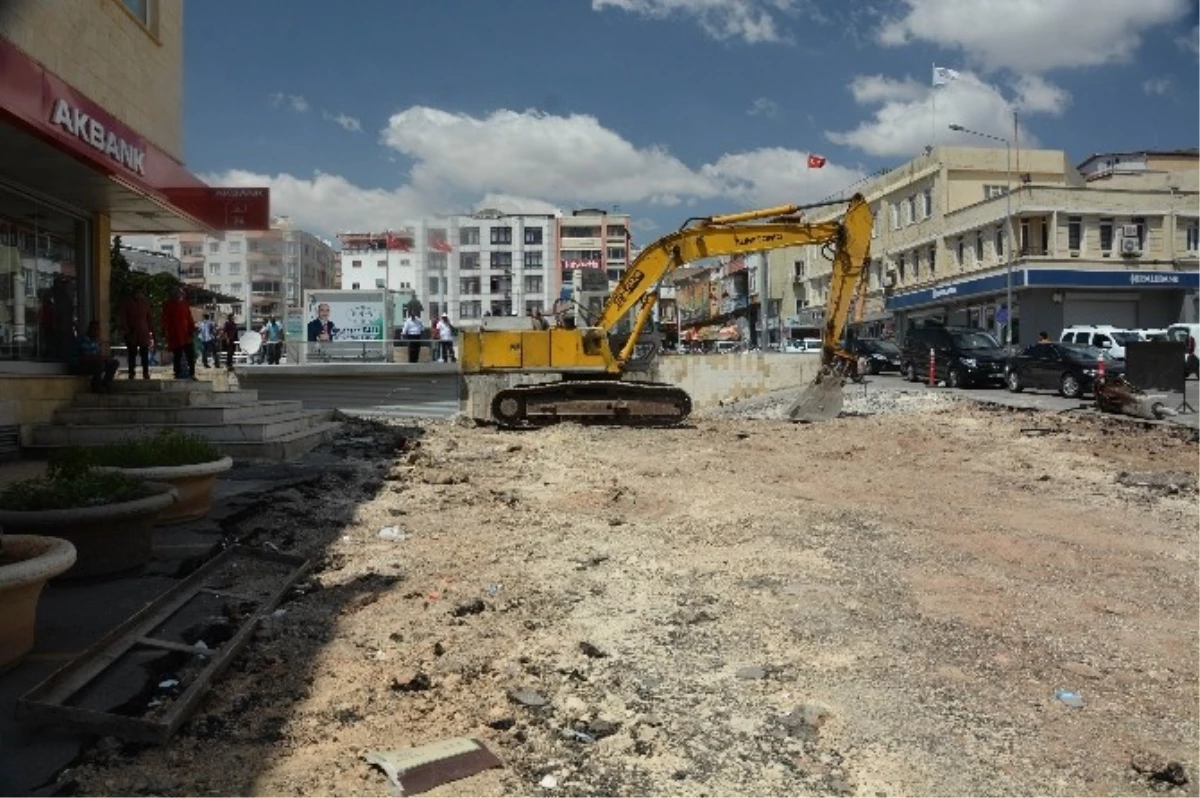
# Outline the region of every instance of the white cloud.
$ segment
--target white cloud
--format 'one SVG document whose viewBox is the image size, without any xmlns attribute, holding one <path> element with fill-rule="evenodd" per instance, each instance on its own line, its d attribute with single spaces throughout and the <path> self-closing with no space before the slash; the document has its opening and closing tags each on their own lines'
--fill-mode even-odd
<svg viewBox="0 0 1200 798">
<path fill-rule="evenodd" d="M 760 115 L 770 118 L 777 116 L 779 105 L 771 99 L 764 97 L 758 97 L 753 102 L 747 111 L 747 115 L 756 116 Z"/>
<path fill-rule="evenodd" d="M 1170 77 L 1158 77 L 1149 79 L 1143 82 L 1142 86 L 1144 93 L 1155 95 L 1163 95 L 1171 88 L 1172 82 Z"/>
<path fill-rule="evenodd" d="M 919 100 L 927 95 L 928 87 L 907 76 L 902 80 L 897 80 L 880 75 L 873 76 L 857 76 L 851 81 L 850 88 L 856 102 L 864 104 L 890 100 Z"/>
<path fill-rule="evenodd" d="M 865 98 L 859 102 L 882 103 L 871 118 L 850 131 L 826 131 L 825 137 L 836 144 L 853 147 L 875 156 L 911 157 L 936 140 L 937 144 L 988 146 L 990 142 L 977 136 L 949 131 L 949 124 L 956 124 L 978 132 L 1001 137 L 1012 137 L 1012 110 L 1014 106 L 1030 114 L 1061 110 L 1057 103 L 1067 102 L 1065 92 L 1047 83 L 1024 78 L 1018 82 L 1025 91 L 1012 105 L 997 88 L 981 80 L 971 72 L 962 71 L 957 80 L 936 89 L 924 86 L 918 95 L 910 81 L 876 81 L 877 91 L 855 93 Z M 1037 139 L 1023 127 L 1020 133 L 1023 146 L 1038 147 Z M 935 91 L 935 106 L 929 94 Z M 890 94 L 885 90 L 889 85 L 892 89 Z"/>
<path fill-rule="evenodd" d="M 325 234 L 351 229 L 382 229 L 415 217 L 493 207 L 512 213 L 555 213 L 559 208 L 615 204 L 656 203 L 665 207 L 703 207 L 734 203 L 740 207 L 812 202 L 842 190 L 863 176 L 859 171 L 827 162 L 823 169 L 807 168 L 807 151 L 777 148 L 725 154 L 693 169 L 660 147 L 639 148 L 587 115 L 555 116 L 529 111 L 523 113 L 501 110 L 479 118 L 416 106 L 394 115 L 381 134 L 385 144 L 413 162 L 407 180 L 394 189 L 364 188 L 336 175 L 318 172 L 307 178 L 287 174 L 269 175 L 237 170 L 203 177 L 211 185 L 272 187 L 272 213 L 288 215 L 305 228 Z M 691 214 L 678 209 L 671 212 L 681 217 Z"/>
<path fill-rule="evenodd" d="M 671 203 L 680 195 L 712 196 L 715 192 L 710 183 L 660 147 L 638 148 L 588 115 L 557 116 L 534 111 L 497 110 L 484 118 L 452 113 L 417 105 L 392 116 L 381 137 L 386 145 L 414 159 L 412 183 L 421 190 L 442 191 L 454 188 L 473 195 L 490 192 L 542 197 L 551 201 L 583 200 L 597 202 L 641 201 Z"/>
<path fill-rule="evenodd" d="M 1070 101 L 1069 92 L 1037 75 L 1021 75 L 1012 86 L 1017 96 L 1014 104 L 1018 110 L 1029 113 L 1047 113 L 1060 116 Z"/>
<path fill-rule="evenodd" d="M 1187 34 L 1175 37 L 1175 42 L 1177 46 L 1194 54 L 1200 54 L 1200 26 L 1193 26 Z"/>
<path fill-rule="evenodd" d="M 781 33 L 777 24 L 777 13 L 795 10 L 796 3 L 791 0 L 592 0 L 592 10 L 597 11 L 613 8 L 651 18 L 662 20 L 674 17 L 692 17 L 710 37 L 717 40 L 740 39 L 750 44 L 787 41 L 787 37 Z"/>
<path fill-rule="evenodd" d="M 827 162 L 821 169 L 810 169 L 807 164 L 808 153 L 782 148 L 764 148 L 748 152 L 723 155 L 713 163 L 704 165 L 700 170 L 720 187 L 722 195 L 735 199 L 747 206 L 763 207 L 781 204 L 803 204 L 817 201 L 840 192 L 863 177 L 863 172 Z"/>
<path fill-rule="evenodd" d="M 201 175 L 201 179 L 213 186 L 244 187 L 270 186 L 271 192 L 271 210 L 273 214 L 289 216 L 304 229 L 329 234 L 343 230 L 382 229 L 397 225 L 403 220 L 428 213 L 433 210 L 427 200 L 405 185 L 394 190 L 370 189 L 354 185 L 342 177 L 317 171 L 310 180 L 282 173 L 274 176 L 233 169 L 225 172 Z"/>
<path fill-rule="evenodd" d="M 358 118 L 341 113 L 334 115 L 325 110 L 322 115 L 326 121 L 332 121 L 350 132 L 361 132 L 362 128 L 360 120 Z"/>
<path fill-rule="evenodd" d="M 1006 68 L 1022 73 L 1038 73 L 1057 68 L 1091 66 L 1129 61 L 1140 44 L 1145 31 L 1180 20 L 1195 4 L 1187 0 L 965 0 L 902 0 L 905 9 L 901 16 L 884 22 L 876 32 L 879 43 L 894 46 L 920 41 L 960 50 L 969 60 L 988 70 Z"/>
<path fill-rule="evenodd" d="M 274 108 L 279 108 L 286 105 L 296 112 L 301 113 L 307 112 L 310 107 L 309 103 L 305 97 L 301 95 L 292 95 L 279 92 L 275 92 L 268 96 L 269 105 Z"/>
</svg>

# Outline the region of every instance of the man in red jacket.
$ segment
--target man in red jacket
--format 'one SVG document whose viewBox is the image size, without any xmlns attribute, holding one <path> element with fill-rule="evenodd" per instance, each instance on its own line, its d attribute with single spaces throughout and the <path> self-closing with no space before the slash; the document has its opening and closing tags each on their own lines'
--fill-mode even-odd
<svg viewBox="0 0 1200 798">
<path fill-rule="evenodd" d="M 180 286 L 175 289 L 173 297 L 164 303 L 162 311 L 162 326 L 167 339 L 168 348 L 173 352 L 174 378 L 195 380 L 195 350 L 193 345 L 194 323 L 184 288 Z M 186 374 L 183 369 L 184 357 L 187 363 Z"/>
</svg>

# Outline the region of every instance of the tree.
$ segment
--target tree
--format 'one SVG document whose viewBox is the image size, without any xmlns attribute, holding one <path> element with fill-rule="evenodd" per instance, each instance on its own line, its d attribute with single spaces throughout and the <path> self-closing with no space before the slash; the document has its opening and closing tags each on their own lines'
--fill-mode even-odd
<svg viewBox="0 0 1200 798">
<path fill-rule="evenodd" d="M 171 297 L 175 288 L 182 285 L 181 281 L 174 275 L 165 272 L 152 274 L 133 270 L 128 260 L 124 255 L 120 235 L 113 238 L 110 257 L 110 331 L 116 339 L 121 335 L 120 322 L 120 310 L 125 300 L 131 296 L 136 288 L 140 286 L 143 290 L 152 310 L 153 333 L 156 341 L 165 341 L 165 336 L 161 328 L 161 309 L 166 300 Z"/>
</svg>

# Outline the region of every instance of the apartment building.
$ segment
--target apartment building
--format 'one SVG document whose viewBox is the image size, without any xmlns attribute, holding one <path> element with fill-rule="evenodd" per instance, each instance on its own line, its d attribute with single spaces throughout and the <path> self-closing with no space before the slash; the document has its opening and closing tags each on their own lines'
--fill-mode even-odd
<svg viewBox="0 0 1200 798">
<path fill-rule="evenodd" d="M 632 240 L 629 215 L 590 208 L 576 210 L 558 220 L 557 236 L 558 248 L 555 259 L 558 264 L 558 285 L 565 287 L 573 285 L 575 271 L 583 269 L 598 269 L 603 271 L 611 288 L 616 286 L 631 263 Z"/>
<path fill-rule="evenodd" d="M 233 313 L 239 323 L 255 323 L 269 316 L 284 317 L 287 308 L 301 306 L 304 289 L 333 288 L 335 252 L 329 242 L 295 227 L 288 217 L 275 217 L 270 230 L 229 232 L 220 238 L 197 233 L 152 236 L 126 235 L 122 237 L 123 246 L 160 253 L 180 260 L 179 277 L 187 283 L 236 300 L 214 308 L 218 313 Z"/>
<path fill-rule="evenodd" d="M 341 289 L 387 288 L 414 291 L 429 320 L 444 312 L 456 320 L 476 320 L 488 315 L 519 315 L 551 309 L 557 294 L 555 262 L 556 246 L 556 217 L 548 214 L 507 214 L 491 208 L 467 215 L 455 215 L 414 221 L 384 232 L 345 232 L 338 235 L 341 246 Z"/>
<path fill-rule="evenodd" d="M 902 334 L 909 325 L 928 319 L 992 329 L 1002 341 L 1010 331 L 1013 343 L 1027 343 L 1041 330 L 1053 333 L 1071 324 L 1092 323 L 1134 327 L 1159 327 L 1196 317 L 1198 176 L 1196 150 L 1095 155 L 1076 168 L 1059 150 L 1014 150 L 1010 174 L 1003 149 L 942 147 L 877 177 L 860 188 L 876 214 L 862 334 Z M 790 327 L 821 327 L 829 289 L 830 265 L 815 246 L 779 250 L 768 256 L 773 267 L 789 271 L 792 290 L 783 297 Z M 833 206 L 814 222 L 833 217 L 842 207 Z M 1011 331 L 1007 300 L 1012 293 Z"/>
</svg>

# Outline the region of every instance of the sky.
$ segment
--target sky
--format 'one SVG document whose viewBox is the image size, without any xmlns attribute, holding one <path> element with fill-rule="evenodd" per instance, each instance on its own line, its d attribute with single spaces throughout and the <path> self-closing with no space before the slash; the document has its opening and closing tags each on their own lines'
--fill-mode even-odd
<svg viewBox="0 0 1200 798">
<path fill-rule="evenodd" d="M 1003 143 L 949 130 L 950 123 L 1011 140 L 1016 112 L 1020 146 L 1065 150 L 1076 165 L 1095 152 L 1197 147 L 1198 38 L 1195 0 L 342 0 L 194 0 L 185 4 L 184 153 L 188 167 L 212 185 L 271 186 L 272 211 L 319 235 L 397 227 L 416 217 L 494 207 L 510 213 L 542 213 L 592 207 L 631 214 L 636 242 L 644 244 L 693 217 L 840 196 L 867 176 L 910 160 L 930 144 L 1004 147 Z M 944 86 L 932 86 L 935 64 L 958 75 Z M 809 153 L 826 159 L 822 168 L 809 168 Z"/>
</svg>

